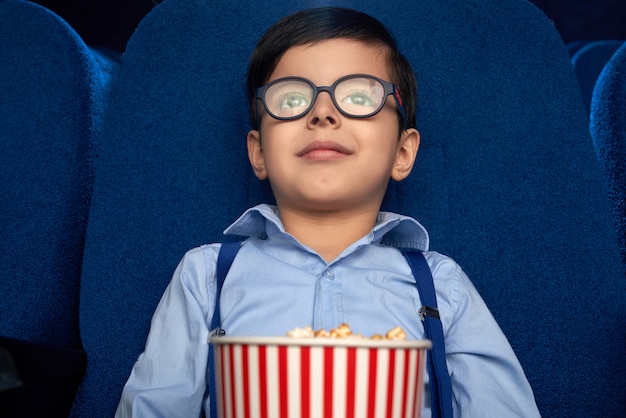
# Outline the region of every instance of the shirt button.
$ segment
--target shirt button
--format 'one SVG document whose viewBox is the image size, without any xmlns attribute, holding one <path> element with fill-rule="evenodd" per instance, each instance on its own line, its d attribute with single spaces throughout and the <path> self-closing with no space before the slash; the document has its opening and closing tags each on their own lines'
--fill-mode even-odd
<svg viewBox="0 0 626 418">
<path fill-rule="evenodd" d="M 328 280 L 334 280 L 335 277 L 334 272 L 332 269 L 327 269 L 329 270 L 325 270 L 323 274 L 323 277 Z"/>
</svg>

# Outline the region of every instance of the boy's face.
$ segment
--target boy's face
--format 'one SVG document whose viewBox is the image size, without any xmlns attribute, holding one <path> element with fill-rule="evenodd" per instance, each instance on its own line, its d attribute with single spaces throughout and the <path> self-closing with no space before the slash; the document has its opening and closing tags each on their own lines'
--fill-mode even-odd
<svg viewBox="0 0 626 418">
<path fill-rule="evenodd" d="M 251 131 L 248 135 L 249 158 L 256 175 L 261 179 L 269 179 L 279 208 L 309 211 L 366 210 L 378 211 L 390 178 L 401 181 L 410 173 L 419 144 L 419 134 L 414 128 L 400 132 L 397 109 L 393 97 L 388 96 L 385 105 L 379 113 L 366 119 L 358 119 L 345 116 L 336 108 L 327 92 L 320 92 L 312 109 L 304 116 L 298 119 L 286 121 L 277 120 L 268 115 L 261 105 L 261 131 Z M 357 41 L 345 39 L 332 39 L 316 44 L 293 47 L 283 55 L 268 82 L 284 77 L 295 76 L 308 79 L 318 86 L 330 86 L 339 78 L 352 74 L 367 74 L 391 82 L 385 55 L 380 49 Z"/>
</svg>

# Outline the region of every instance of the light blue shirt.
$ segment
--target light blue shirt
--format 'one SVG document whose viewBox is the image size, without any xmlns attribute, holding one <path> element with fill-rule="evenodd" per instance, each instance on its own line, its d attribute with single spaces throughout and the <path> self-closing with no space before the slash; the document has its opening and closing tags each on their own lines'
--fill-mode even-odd
<svg viewBox="0 0 626 418">
<path fill-rule="evenodd" d="M 229 336 L 284 336 L 289 329 L 306 326 L 329 329 L 346 322 L 356 334 L 371 335 L 399 326 L 406 331 L 408 339 L 424 339 L 424 330 L 418 314 L 421 303 L 410 268 L 398 248 L 411 248 L 423 251 L 433 275 L 445 338 L 448 369 L 451 375 L 455 417 L 535 417 L 539 415 L 531 388 L 509 343 L 473 285 L 458 265 L 450 258 L 428 250 L 429 240 L 426 230 L 412 218 L 387 212 L 380 212 L 375 226 L 369 234 L 353 244 L 330 263 L 285 231 L 274 206 L 260 205 L 247 211 L 224 232 L 249 237 L 244 243 L 231 269 L 222 291 L 220 303 L 223 327 Z M 200 417 L 203 407 L 208 417 L 208 390 L 206 381 L 209 333 L 215 304 L 216 287 L 215 268 L 220 244 L 211 244 L 190 250 L 180 262 L 154 314 L 145 350 L 139 357 L 124 388 L 116 417 Z M 428 376 L 422 417 L 431 417 Z"/>
</svg>

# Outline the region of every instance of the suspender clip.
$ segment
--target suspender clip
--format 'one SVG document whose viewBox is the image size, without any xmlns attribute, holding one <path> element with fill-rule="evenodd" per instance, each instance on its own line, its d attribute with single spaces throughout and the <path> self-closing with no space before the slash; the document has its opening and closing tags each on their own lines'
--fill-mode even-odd
<svg viewBox="0 0 626 418">
<path fill-rule="evenodd" d="M 221 337 L 225 335 L 226 334 L 225 330 L 219 327 L 218 327 L 210 331 L 209 338 L 216 337 Z"/>
<path fill-rule="evenodd" d="M 418 313 L 422 321 L 425 321 L 426 317 L 428 316 L 432 318 L 439 319 L 440 319 L 440 317 L 438 309 L 433 307 L 427 306 L 422 306 L 418 311 Z"/>
</svg>

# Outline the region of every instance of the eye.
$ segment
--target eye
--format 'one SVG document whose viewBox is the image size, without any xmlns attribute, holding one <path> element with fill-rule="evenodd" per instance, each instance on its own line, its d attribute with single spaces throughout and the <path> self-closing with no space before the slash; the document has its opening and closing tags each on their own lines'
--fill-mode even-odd
<svg viewBox="0 0 626 418">
<path fill-rule="evenodd" d="M 370 92 L 363 90 L 359 90 L 357 91 L 353 91 L 349 92 L 345 95 L 341 101 L 342 103 L 359 106 L 364 106 L 373 107 L 376 103 L 376 99 L 372 96 Z"/>
<path fill-rule="evenodd" d="M 292 109 L 302 107 L 307 107 L 309 104 L 309 99 L 303 94 L 294 90 L 293 92 L 285 92 L 280 95 L 277 99 L 276 104 L 277 109 Z"/>
<path fill-rule="evenodd" d="M 313 101 L 313 89 L 309 84 L 300 80 L 288 80 L 280 80 L 269 86 L 265 93 L 265 102 L 269 112 L 278 117 L 292 117 L 305 112 Z"/>
</svg>

